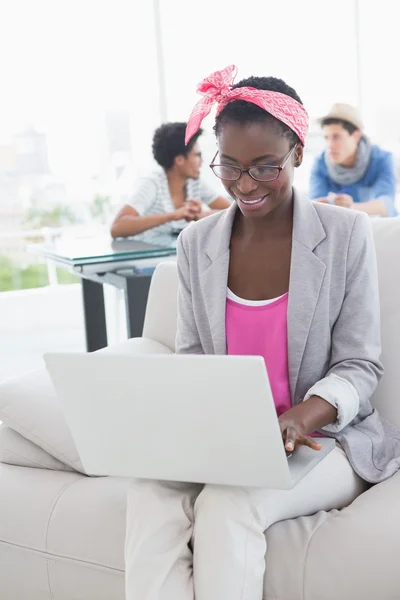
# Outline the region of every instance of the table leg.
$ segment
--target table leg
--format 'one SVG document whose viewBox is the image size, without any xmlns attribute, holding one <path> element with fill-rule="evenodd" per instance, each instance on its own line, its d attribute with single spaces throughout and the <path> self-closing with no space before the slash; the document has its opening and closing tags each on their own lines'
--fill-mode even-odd
<svg viewBox="0 0 400 600">
<path fill-rule="evenodd" d="M 138 275 L 138 276 L 127 279 L 124 291 L 125 298 L 126 316 L 128 335 L 129 338 L 142 336 L 143 328 L 149 290 L 152 275 Z"/>
<path fill-rule="evenodd" d="M 103 285 L 94 281 L 88 279 L 82 278 L 82 287 L 84 311 L 84 317 L 86 341 L 86 348 L 88 352 L 92 352 L 98 350 L 107 346 L 107 334 L 105 310 L 104 295 Z"/>
</svg>

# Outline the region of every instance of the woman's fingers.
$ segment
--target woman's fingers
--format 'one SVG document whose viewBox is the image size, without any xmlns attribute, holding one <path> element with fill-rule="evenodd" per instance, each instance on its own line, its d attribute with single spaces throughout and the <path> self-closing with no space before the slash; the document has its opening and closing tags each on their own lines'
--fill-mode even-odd
<svg viewBox="0 0 400 600">
<path fill-rule="evenodd" d="M 298 433 L 295 427 L 290 426 L 285 430 L 284 434 L 285 444 L 285 449 L 290 452 L 294 450 L 298 436 Z"/>
<path fill-rule="evenodd" d="M 285 450 L 290 452 L 294 450 L 297 445 L 305 445 L 316 451 L 322 450 L 322 446 L 313 439 L 312 437 L 299 433 L 296 428 L 292 426 L 289 426 L 284 430 L 283 435 Z"/>
<path fill-rule="evenodd" d="M 314 450 L 318 451 L 322 449 L 322 446 L 313 439 L 312 437 L 304 435 L 300 435 L 297 439 L 297 444 L 304 445 L 305 445 L 309 447 Z"/>
</svg>

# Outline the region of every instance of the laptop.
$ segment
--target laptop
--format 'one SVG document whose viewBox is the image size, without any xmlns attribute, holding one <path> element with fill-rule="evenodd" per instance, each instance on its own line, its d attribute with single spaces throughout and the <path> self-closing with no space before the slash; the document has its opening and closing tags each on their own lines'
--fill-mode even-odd
<svg viewBox="0 0 400 600">
<path fill-rule="evenodd" d="M 85 470 L 90 475 L 123 477 L 253 487 L 290 489 L 335 447 L 334 439 L 317 438 L 322 445 L 321 452 L 300 446 L 288 460 L 284 447 L 264 361 L 261 357 L 250 356 L 182 355 L 131 355 L 106 353 L 53 353 L 45 355 L 45 361 Z"/>
</svg>

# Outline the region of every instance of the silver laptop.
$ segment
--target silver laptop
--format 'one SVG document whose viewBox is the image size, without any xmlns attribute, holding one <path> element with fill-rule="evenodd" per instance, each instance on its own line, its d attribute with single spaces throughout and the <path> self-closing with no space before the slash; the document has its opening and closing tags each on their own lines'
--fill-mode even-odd
<svg viewBox="0 0 400 600">
<path fill-rule="evenodd" d="M 254 487 L 290 489 L 334 448 L 335 441 L 327 438 L 317 439 L 322 445 L 322 451 L 315 451 L 303 446 L 287 458 L 279 427 L 264 361 L 261 357 L 172 355 L 138 356 L 106 353 L 82 354 L 61 353 L 45 355 L 45 360 L 84 467 L 89 474 Z"/>
</svg>

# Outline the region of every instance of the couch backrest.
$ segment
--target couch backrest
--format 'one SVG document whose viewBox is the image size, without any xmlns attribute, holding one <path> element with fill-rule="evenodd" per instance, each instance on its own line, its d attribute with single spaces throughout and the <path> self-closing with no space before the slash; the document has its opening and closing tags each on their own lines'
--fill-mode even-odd
<svg viewBox="0 0 400 600">
<path fill-rule="evenodd" d="M 400 218 L 371 219 L 375 242 L 378 266 L 381 309 L 382 339 L 382 359 L 385 369 L 385 374 L 373 398 L 373 404 L 385 418 L 400 428 Z M 178 284 L 176 264 L 172 262 L 164 262 L 158 266 L 153 277 L 149 297 L 143 335 L 160 342 L 174 351 L 177 319 L 177 290 Z"/>
<path fill-rule="evenodd" d="M 178 279 L 176 262 L 166 261 L 158 265 L 152 278 L 147 305 L 144 325 L 143 330 L 143 337 L 149 338 L 161 343 L 174 351 L 175 349 L 175 342 L 177 322 L 177 301 Z"/>
</svg>

